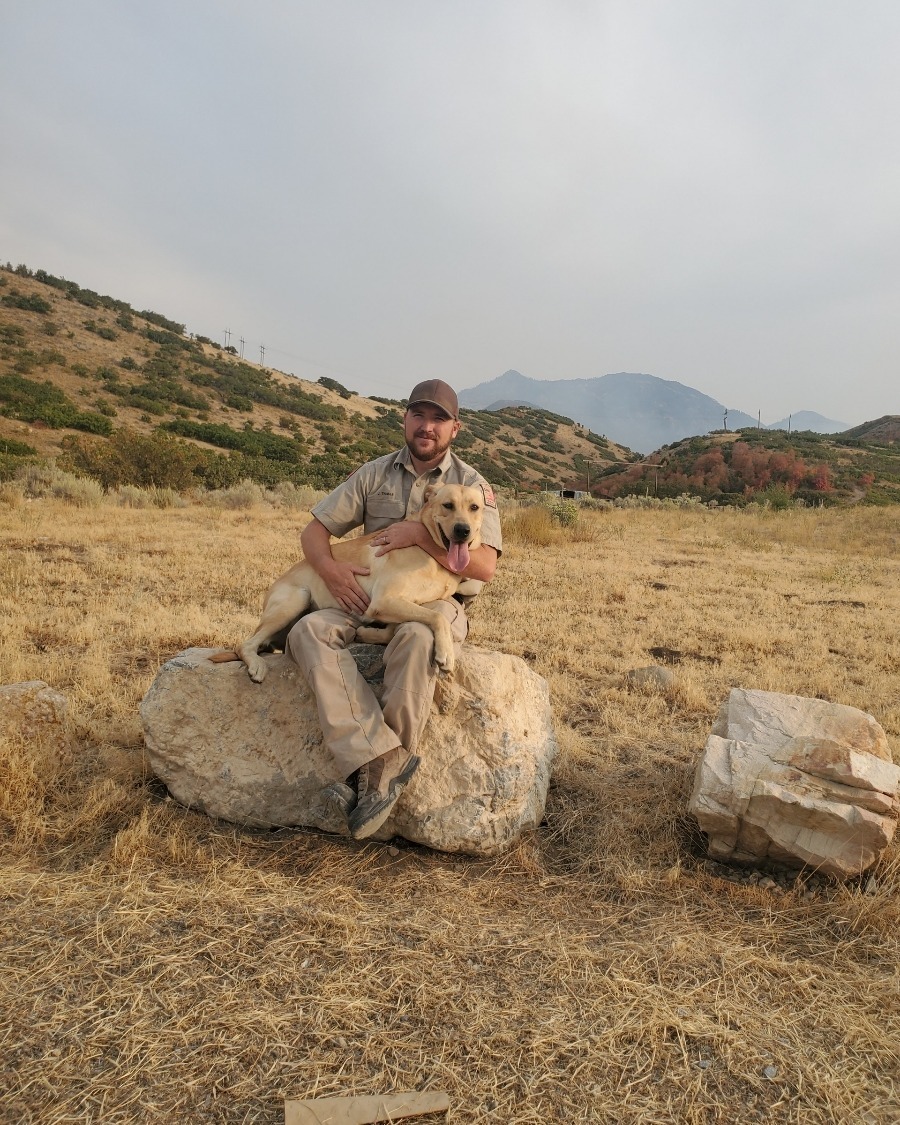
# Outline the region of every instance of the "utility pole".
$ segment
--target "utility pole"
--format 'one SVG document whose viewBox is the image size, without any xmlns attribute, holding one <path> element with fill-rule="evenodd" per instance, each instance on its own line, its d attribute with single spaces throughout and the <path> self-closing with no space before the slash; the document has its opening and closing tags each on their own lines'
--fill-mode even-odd
<svg viewBox="0 0 900 1125">
<path fill-rule="evenodd" d="M 227 348 L 230 342 L 231 330 L 226 328 L 224 331 L 225 343 L 225 347 Z"/>
<path fill-rule="evenodd" d="M 724 409 L 723 426 L 725 432 L 728 432 L 727 420 L 728 414 L 728 409 L 726 408 Z"/>
<path fill-rule="evenodd" d="M 590 467 L 593 465 L 602 464 L 599 461 L 585 460 L 586 470 L 586 491 L 590 497 Z"/>
<path fill-rule="evenodd" d="M 240 358 L 244 358 L 244 350 L 245 340 L 243 336 L 241 336 L 239 341 L 240 343 Z"/>
<path fill-rule="evenodd" d="M 789 415 L 788 422 L 788 432 L 790 435 L 791 431 L 791 425 L 792 415 Z"/>
<path fill-rule="evenodd" d="M 758 424 L 757 426 L 758 432 L 761 428 L 761 410 L 759 410 L 758 413 Z"/>
<path fill-rule="evenodd" d="M 265 349 L 265 345 L 260 345 L 260 366 L 264 366 Z"/>
</svg>

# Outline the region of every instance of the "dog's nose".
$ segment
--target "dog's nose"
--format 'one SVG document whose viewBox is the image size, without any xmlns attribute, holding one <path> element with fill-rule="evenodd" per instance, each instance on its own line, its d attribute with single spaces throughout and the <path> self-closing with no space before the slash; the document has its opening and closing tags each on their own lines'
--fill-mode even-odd
<svg viewBox="0 0 900 1125">
<path fill-rule="evenodd" d="M 453 529 L 453 536 L 458 542 L 462 542 L 468 539 L 470 532 L 470 525 L 463 523 L 455 523 Z"/>
</svg>

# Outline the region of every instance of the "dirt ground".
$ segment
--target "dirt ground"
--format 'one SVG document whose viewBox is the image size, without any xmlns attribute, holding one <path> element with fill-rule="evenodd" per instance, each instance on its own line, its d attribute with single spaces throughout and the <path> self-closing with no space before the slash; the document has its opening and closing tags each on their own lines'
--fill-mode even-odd
<svg viewBox="0 0 900 1125">
<path fill-rule="evenodd" d="M 251 630 L 265 586 L 296 556 L 304 514 L 265 505 L 235 512 L 196 504 L 177 509 L 78 508 L 53 500 L 24 501 L 7 492 L 0 502 L 0 683 L 42 679 L 67 696 L 74 757 L 50 768 L 33 746 L 7 736 L 0 744 L 0 1045 L 0 1121 L 12 1123 L 112 1122 L 267 1123 L 283 1121 L 283 1098 L 444 1088 L 451 1096 L 450 1116 L 419 1121 L 523 1123 L 900 1122 L 900 861 L 895 844 L 864 878 L 841 886 L 809 873 L 763 885 L 709 863 L 686 807 L 693 769 L 719 705 L 733 685 L 817 696 L 860 707 L 875 716 L 900 754 L 900 510 L 727 511 L 687 510 L 590 512 L 572 529 L 541 528 L 513 503 L 503 514 L 509 541 L 496 579 L 474 610 L 471 643 L 519 655 L 549 681 L 561 749 L 543 826 L 499 859 L 475 861 L 405 845 L 359 844 L 306 831 L 248 832 L 181 808 L 145 770 L 137 706 L 162 662 L 190 645 L 229 645 Z M 663 661 L 675 672 L 675 686 L 663 693 L 630 687 L 627 671 Z"/>
</svg>

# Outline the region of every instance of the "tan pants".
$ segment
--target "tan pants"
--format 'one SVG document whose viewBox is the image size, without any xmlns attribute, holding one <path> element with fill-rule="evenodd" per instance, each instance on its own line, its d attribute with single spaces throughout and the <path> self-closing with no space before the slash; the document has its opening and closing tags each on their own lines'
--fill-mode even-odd
<svg viewBox="0 0 900 1125">
<path fill-rule="evenodd" d="M 349 777 L 357 768 L 400 745 L 413 752 L 427 721 L 434 692 L 433 633 L 425 624 L 408 622 L 400 625 L 384 652 L 384 687 L 381 707 L 346 646 L 353 642 L 362 619 L 343 610 L 327 609 L 307 614 L 294 625 L 287 637 L 286 651 L 302 670 L 316 698 L 322 733 L 343 777 Z M 448 621 L 458 651 L 468 632 L 468 623 L 462 606 L 453 599 L 426 603 L 443 614 Z"/>
</svg>

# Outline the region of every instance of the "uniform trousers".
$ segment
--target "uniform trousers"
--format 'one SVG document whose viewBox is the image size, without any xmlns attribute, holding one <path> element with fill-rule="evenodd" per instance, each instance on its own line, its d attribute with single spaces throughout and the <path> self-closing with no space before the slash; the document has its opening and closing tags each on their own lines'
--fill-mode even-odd
<svg viewBox="0 0 900 1125">
<path fill-rule="evenodd" d="M 434 693 L 436 674 L 433 662 L 434 637 L 430 628 L 416 621 L 400 624 L 384 652 L 384 685 L 381 705 L 346 647 L 355 640 L 357 628 L 363 624 L 363 618 L 339 609 L 326 609 L 307 614 L 294 625 L 287 637 L 286 651 L 299 666 L 315 696 L 324 739 L 335 760 L 342 777 L 348 778 L 357 768 L 401 745 L 413 753 L 427 721 Z M 454 599 L 427 603 L 429 608 L 437 609 L 449 622 L 457 653 L 469 630 L 464 608 Z"/>
</svg>

